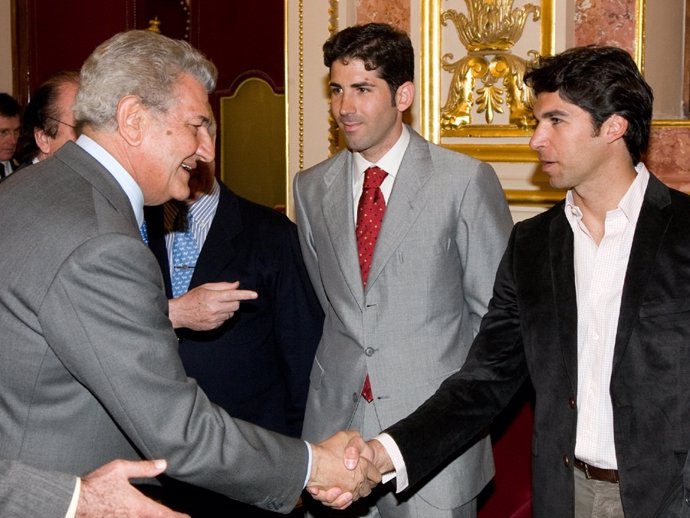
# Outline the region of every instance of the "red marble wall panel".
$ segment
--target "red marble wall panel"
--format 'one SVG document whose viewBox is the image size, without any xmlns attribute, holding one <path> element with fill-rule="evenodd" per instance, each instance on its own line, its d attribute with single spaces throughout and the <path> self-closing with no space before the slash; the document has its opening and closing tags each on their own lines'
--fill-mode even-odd
<svg viewBox="0 0 690 518">
<path fill-rule="evenodd" d="M 358 24 L 374 22 L 385 22 L 409 33 L 410 29 L 410 0 L 357 0 L 357 7 L 356 16 Z"/>
<path fill-rule="evenodd" d="M 637 44 L 635 30 L 638 16 L 643 15 L 637 12 L 637 0 L 576 0 L 574 41 L 576 45 L 599 44 L 614 45 L 626 49 L 633 55 Z M 690 192 L 690 128 L 669 126 L 671 127 L 652 127 L 652 135 L 648 152 L 644 159 L 649 168 L 669 186 Z"/>
<path fill-rule="evenodd" d="M 588 0 L 576 0 L 575 6 L 574 41 L 576 46 L 591 44 L 599 44 L 614 45 L 626 49 L 632 54 L 635 48 L 635 31 L 637 15 L 636 10 L 636 0 L 599 0 L 595 2 Z"/>
</svg>

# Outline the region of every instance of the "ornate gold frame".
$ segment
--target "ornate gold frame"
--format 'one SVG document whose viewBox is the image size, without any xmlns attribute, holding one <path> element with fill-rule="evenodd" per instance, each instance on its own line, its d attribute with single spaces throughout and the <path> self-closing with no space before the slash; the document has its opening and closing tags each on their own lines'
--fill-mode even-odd
<svg viewBox="0 0 690 518">
<path fill-rule="evenodd" d="M 441 0 L 422 0 L 422 22 L 420 76 L 420 91 L 421 95 L 420 114 L 420 131 L 429 140 L 448 148 L 465 153 L 487 162 L 501 162 L 534 163 L 538 162 L 537 155 L 530 149 L 528 144 L 484 144 L 479 140 L 475 143 L 443 143 L 440 120 L 441 106 Z M 555 37 L 554 0 L 541 0 L 540 37 L 540 47 L 539 52 L 543 55 L 554 54 Z M 558 191 L 532 190 L 504 190 L 509 203 L 523 205 L 549 205 L 563 198 L 563 193 Z M 530 136 L 532 131 L 519 128 L 496 125 L 474 126 L 464 136 L 480 138 L 487 137 Z"/>
<path fill-rule="evenodd" d="M 420 129 L 423 135 L 434 143 L 441 144 L 442 133 L 439 115 L 441 111 L 441 74 L 441 0 L 422 0 L 421 6 L 422 10 L 421 72 L 420 87 L 421 97 L 420 116 L 421 122 Z M 545 55 L 554 53 L 555 26 L 554 19 L 554 0 L 541 0 L 540 35 L 540 53 Z M 462 137 L 490 137 L 529 136 L 532 131 L 507 125 L 475 125 L 470 126 L 462 133 Z M 517 144 L 507 147 L 505 153 L 498 151 L 492 153 L 499 156 L 501 161 L 523 161 L 529 146 Z M 469 152 L 488 145 L 479 146 L 471 144 L 465 147 Z M 465 145 L 458 144 L 451 146 L 464 151 Z M 512 158 L 516 152 L 522 159 L 518 160 Z M 502 157 L 506 153 L 510 156 Z"/>
</svg>

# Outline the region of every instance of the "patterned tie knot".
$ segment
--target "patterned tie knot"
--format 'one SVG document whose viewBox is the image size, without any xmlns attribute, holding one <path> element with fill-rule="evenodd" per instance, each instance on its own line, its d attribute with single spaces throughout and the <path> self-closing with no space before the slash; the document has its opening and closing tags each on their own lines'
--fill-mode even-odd
<svg viewBox="0 0 690 518">
<path fill-rule="evenodd" d="M 383 170 L 377 166 L 372 166 L 365 171 L 364 181 L 363 185 L 363 189 L 375 189 L 379 188 L 382 183 L 385 179 L 388 174 Z"/>
</svg>

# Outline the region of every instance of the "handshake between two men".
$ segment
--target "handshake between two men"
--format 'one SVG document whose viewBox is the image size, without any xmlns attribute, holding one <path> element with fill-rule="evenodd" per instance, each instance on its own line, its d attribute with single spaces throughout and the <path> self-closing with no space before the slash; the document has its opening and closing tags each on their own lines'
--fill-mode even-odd
<svg viewBox="0 0 690 518">
<path fill-rule="evenodd" d="M 374 439 L 367 442 L 356 432 L 339 432 L 319 444 L 312 444 L 313 457 L 312 470 L 306 489 L 314 499 L 329 507 L 341 510 L 347 508 L 353 501 L 370 494 L 373 488 L 381 482 L 383 474 L 394 471 L 394 466 L 387 452 L 379 441 Z"/>
</svg>

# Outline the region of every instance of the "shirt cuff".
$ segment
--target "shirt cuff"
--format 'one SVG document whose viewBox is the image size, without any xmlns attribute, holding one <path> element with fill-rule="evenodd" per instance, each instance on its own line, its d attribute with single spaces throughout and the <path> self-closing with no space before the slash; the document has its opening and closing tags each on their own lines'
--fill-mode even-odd
<svg viewBox="0 0 690 518">
<path fill-rule="evenodd" d="M 386 483 L 394 478 L 396 479 L 396 494 L 407 488 L 409 484 L 405 463 L 401 453 L 393 438 L 389 434 L 383 433 L 375 437 L 381 444 L 390 458 L 394 466 L 394 471 L 389 472 L 382 475 L 382 483 Z"/>
<path fill-rule="evenodd" d="M 64 518 L 74 518 L 76 515 L 77 508 L 79 500 L 81 487 L 81 479 L 77 476 L 75 488 L 70 505 Z"/>
<path fill-rule="evenodd" d="M 304 441 L 308 451 L 308 462 L 307 469 L 306 478 L 304 482 L 303 489 L 306 488 L 307 485 L 310 478 L 312 466 L 312 449 L 310 443 L 306 441 Z"/>
</svg>

